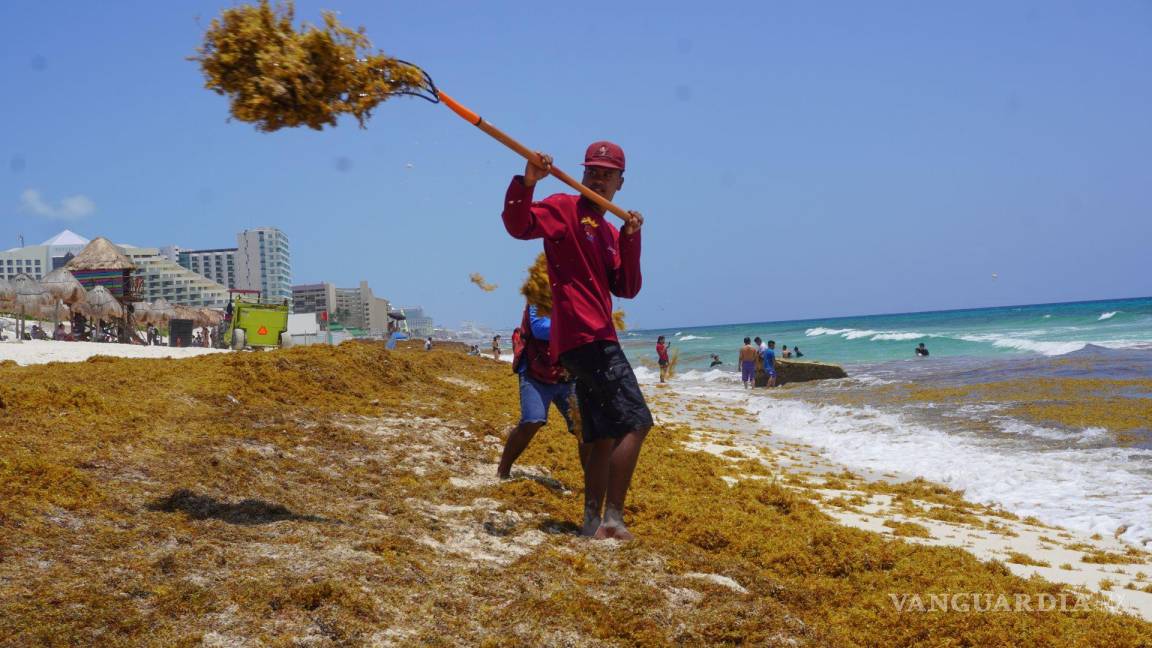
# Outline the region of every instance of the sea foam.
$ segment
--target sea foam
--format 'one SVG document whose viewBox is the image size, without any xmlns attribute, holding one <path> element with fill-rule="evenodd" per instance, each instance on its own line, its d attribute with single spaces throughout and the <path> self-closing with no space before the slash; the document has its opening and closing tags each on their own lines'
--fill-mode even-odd
<svg viewBox="0 0 1152 648">
<path fill-rule="evenodd" d="M 990 342 L 994 347 L 1008 348 L 1039 353 L 1048 356 L 1064 355 L 1084 348 L 1088 342 L 1080 341 L 1039 341 L 1026 338 L 1020 338 L 991 334 L 983 335 L 960 335 L 957 339 L 972 342 Z"/>
<path fill-rule="evenodd" d="M 1089 533 L 1112 534 L 1124 525 L 1128 527 L 1121 539 L 1138 544 L 1152 539 L 1152 500 L 1145 495 L 1152 490 L 1152 478 L 1140 471 L 1152 458 L 1152 451 L 1126 448 L 1086 448 L 1078 444 L 1071 448 L 1037 452 L 960 433 L 951 433 L 910 422 L 900 415 L 868 407 L 850 408 L 784 399 L 751 398 L 745 406 L 757 415 L 760 424 L 778 436 L 818 446 L 830 459 L 851 468 L 916 475 L 965 492 L 965 497 L 975 502 L 999 505 L 1021 516 L 1032 515 L 1045 522 Z M 1057 431 L 1030 426 L 1004 430 L 1031 436 L 1056 435 Z M 1075 435 L 1086 440 L 1104 433 L 1099 428 L 1089 428 Z"/>
<path fill-rule="evenodd" d="M 805 330 L 805 336 L 812 337 L 825 335 L 832 336 L 839 336 L 847 340 L 853 340 L 867 338 L 872 341 L 904 341 L 936 336 L 924 333 L 903 331 L 882 331 L 867 329 L 855 329 L 851 328 L 835 329 L 816 327 Z"/>
</svg>

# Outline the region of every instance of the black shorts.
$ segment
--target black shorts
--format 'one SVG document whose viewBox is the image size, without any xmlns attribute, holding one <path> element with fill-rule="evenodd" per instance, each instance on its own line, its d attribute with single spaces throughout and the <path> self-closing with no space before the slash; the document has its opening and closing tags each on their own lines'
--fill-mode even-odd
<svg viewBox="0 0 1152 648">
<path fill-rule="evenodd" d="M 652 427 L 653 420 L 629 363 L 618 343 L 607 341 L 596 341 L 565 352 L 560 356 L 561 363 L 576 380 L 576 393 L 582 426 L 583 440 L 589 442 L 606 438 L 620 439 L 630 431 Z"/>
</svg>

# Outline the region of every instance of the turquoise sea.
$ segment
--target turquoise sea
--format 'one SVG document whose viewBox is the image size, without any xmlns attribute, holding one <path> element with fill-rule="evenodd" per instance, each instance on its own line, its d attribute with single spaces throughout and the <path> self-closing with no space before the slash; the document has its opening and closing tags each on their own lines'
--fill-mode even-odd
<svg viewBox="0 0 1152 648">
<path fill-rule="evenodd" d="M 1031 404 L 968 391 L 933 392 L 932 399 L 902 396 L 903 386 L 954 387 L 1010 381 L 1051 385 L 1066 379 L 1103 379 L 1096 383 L 1115 387 L 1073 392 L 1071 405 L 1081 404 L 1087 412 L 1107 404 L 1145 412 L 1152 394 L 1137 383 L 1112 382 L 1152 378 L 1152 298 L 1128 299 L 625 332 L 621 339 L 645 392 L 656 395 L 655 338 L 663 333 L 680 352 L 677 371 L 667 391 L 743 408 L 757 418 L 759 430 L 778 439 L 806 444 L 849 469 L 924 477 L 964 492 L 965 497 L 1088 534 L 1097 533 L 1152 549 L 1152 415 L 1146 425 L 1112 430 L 1104 419 L 1073 424 L 1029 416 L 1019 407 Z M 804 359 L 839 363 L 848 370 L 848 379 L 793 384 L 777 389 L 744 389 L 735 370 L 736 353 L 744 337 L 760 336 L 803 351 Z M 922 341 L 932 353 L 928 358 L 916 358 L 913 348 Z M 711 353 L 719 354 L 725 364 L 709 369 Z M 1068 404 L 1068 391 L 1063 394 L 1055 402 Z"/>
<path fill-rule="evenodd" d="M 1090 345 L 1113 349 L 1152 349 L 1152 297 L 1126 299 L 864 316 L 631 331 L 621 337 L 630 358 L 654 356 L 654 344 L 658 335 L 665 335 L 680 352 L 679 367 L 683 370 L 708 368 L 711 353 L 719 354 L 727 368 L 732 368 L 744 336 L 776 340 L 778 354 L 786 344 L 790 349 L 799 346 L 806 359 L 852 366 L 912 358 L 915 345 L 924 342 L 933 357 L 978 357 L 1022 355 L 1056 356 L 1078 351 Z"/>
</svg>

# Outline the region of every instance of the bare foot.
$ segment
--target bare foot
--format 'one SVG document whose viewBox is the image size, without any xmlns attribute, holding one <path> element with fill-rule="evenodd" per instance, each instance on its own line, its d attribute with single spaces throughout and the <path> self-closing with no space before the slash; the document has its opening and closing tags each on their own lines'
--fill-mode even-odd
<svg viewBox="0 0 1152 648">
<path fill-rule="evenodd" d="M 597 539 L 614 539 L 624 541 L 630 541 L 635 538 L 629 531 L 624 523 L 622 513 L 611 505 L 605 506 L 603 520 L 593 537 Z"/>
<path fill-rule="evenodd" d="M 598 502 L 585 501 L 584 510 L 584 519 L 581 531 L 581 535 L 587 537 L 592 537 L 601 525 L 601 504 Z"/>
<path fill-rule="evenodd" d="M 623 524 L 611 524 L 603 522 L 596 531 L 593 537 L 596 539 L 613 539 L 623 541 L 632 541 L 634 537 Z"/>
<path fill-rule="evenodd" d="M 587 537 L 593 537 L 601 526 L 601 520 L 600 516 L 596 515 L 594 516 L 586 516 L 581 531 L 581 535 Z"/>
</svg>

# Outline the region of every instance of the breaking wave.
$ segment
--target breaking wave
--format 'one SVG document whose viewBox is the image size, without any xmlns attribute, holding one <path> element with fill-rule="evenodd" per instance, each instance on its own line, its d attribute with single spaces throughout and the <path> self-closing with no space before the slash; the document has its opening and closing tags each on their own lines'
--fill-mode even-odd
<svg viewBox="0 0 1152 648">
<path fill-rule="evenodd" d="M 917 332 L 895 331 L 882 331 L 866 329 L 854 329 L 850 328 L 836 329 L 817 327 L 807 329 L 804 334 L 809 337 L 822 336 L 820 335 L 838 336 L 848 340 L 867 338 L 872 341 L 904 341 L 937 336 Z"/>
</svg>

